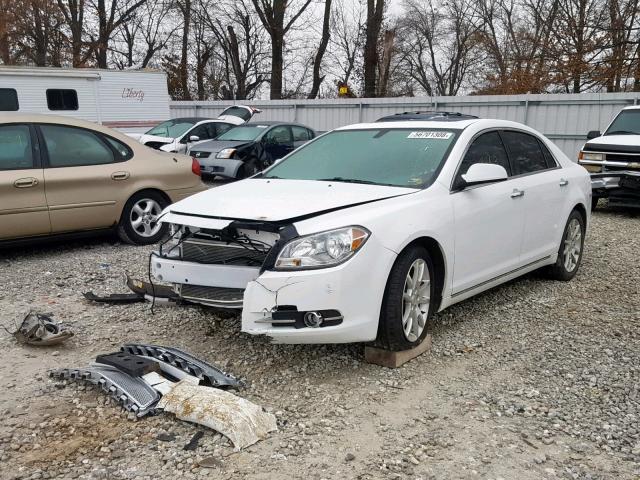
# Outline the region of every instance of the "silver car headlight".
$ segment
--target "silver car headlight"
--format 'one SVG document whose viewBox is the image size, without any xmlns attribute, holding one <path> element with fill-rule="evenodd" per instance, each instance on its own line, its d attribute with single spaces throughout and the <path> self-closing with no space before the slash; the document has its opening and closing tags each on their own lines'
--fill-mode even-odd
<svg viewBox="0 0 640 480">
<path fill-rule="evenodd" d="M 275 268 L 279 270 L 296 270 L 312 268 L 323 268 L 337 265 L 351 258 L 364 244 L 370 235 L 369 231 L 362 227 L 356 226 L 350 226 L 300 237 L 293 240 L 286 244 L 276 259 Z"/>
<path fill-rule="evenodd" d="M 235 148 L 226 148 L 221 150 L 221 151 L 217 153 L 216 158 L 223 159 L 228 159 L 232 157 L 235 154 L 236 150 Z"/>
</svg>

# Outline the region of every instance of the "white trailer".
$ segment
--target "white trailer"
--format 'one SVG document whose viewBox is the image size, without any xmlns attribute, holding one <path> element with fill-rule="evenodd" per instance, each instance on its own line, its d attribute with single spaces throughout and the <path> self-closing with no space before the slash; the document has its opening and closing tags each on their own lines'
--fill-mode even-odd
<svg viewBox="0 0 640 480">
<path fill-rule="evenodd" d="M 17 67 L 1 66 L 0 71 L 0 111 L 14 111 L 24 113 L 40 113 L 70 116 L 94 122 L 123 131 L 134 133 L 143 133 L 159 123 L 170 118 L 169 101 L 166 73 L 153 70 L 123 70 L 77 69 L 38 67 Z"/>
</svg>

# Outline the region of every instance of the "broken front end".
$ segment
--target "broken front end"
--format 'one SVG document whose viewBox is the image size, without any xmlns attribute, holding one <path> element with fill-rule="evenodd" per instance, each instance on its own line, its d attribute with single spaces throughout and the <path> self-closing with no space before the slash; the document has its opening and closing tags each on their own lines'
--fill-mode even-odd
<svg viewBox="0 0 640 480">
<path fill-rule="evenodd" d="M 379 279 L 385 278 L 396 254 L 381 246 L 365 228 L 357 226 L 343 227 L 309 235 L 300 235 L 293 223 L 251 221 L 208 218 L 197 222 L 199 226 L 171 223 L 171 238 L 153 253 L 150 262 L 154 281 L 172 284 L 176 295 L 184 301 L 221 309 L 242 310 L 242 330 L 247 333 L 268 335 L 280 343 L 337 343 L 369 341 L 375 339 L 384 285 Z"/>
</svg>

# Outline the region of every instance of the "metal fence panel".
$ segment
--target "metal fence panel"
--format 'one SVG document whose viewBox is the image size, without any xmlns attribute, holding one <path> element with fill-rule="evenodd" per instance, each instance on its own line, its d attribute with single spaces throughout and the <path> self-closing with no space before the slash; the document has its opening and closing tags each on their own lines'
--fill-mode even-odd
<svg viewBox="0 0 640 480">
<path fill-rule="evenodd" d="M 448 110 L 471 114 L 486 118 L 495 118 L 516 121 L 529 125 L 549 137 L 572 159 L 576 158 L 589 130 L 604 130 L 621 108 L 638 103 L 639 93 L 623 93 L 552 94 L 483 96 L 433 97 L 358 99 L 283 100 L 260 100 L 235 102 L 254 106 L 263 110 L 258 119 L 298 122 L 309 126 L 318 131 L 325 131 L 349 124 L 373 121 L 383 116 L 405 111 L 426 110 Z M 193 116 L 205 118 L 215 118 L 225 108 L 235 103 L 227 101 L 178 101 L 170 103 L 171 118 Z"/>
</svg>

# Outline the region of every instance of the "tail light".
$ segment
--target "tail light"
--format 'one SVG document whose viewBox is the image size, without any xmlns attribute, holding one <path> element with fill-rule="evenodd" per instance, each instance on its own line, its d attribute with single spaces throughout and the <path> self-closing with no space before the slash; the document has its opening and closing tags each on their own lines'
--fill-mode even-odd
<svg viewBox="0 0 640 480">
<path fill-rule="evenodd" d="M 201 169 L 200 165 L 198 161 L 195 157 L 192 157 L 192 171 L 195 175 L 200 176 L 201 176 Z"/>
</svg>

